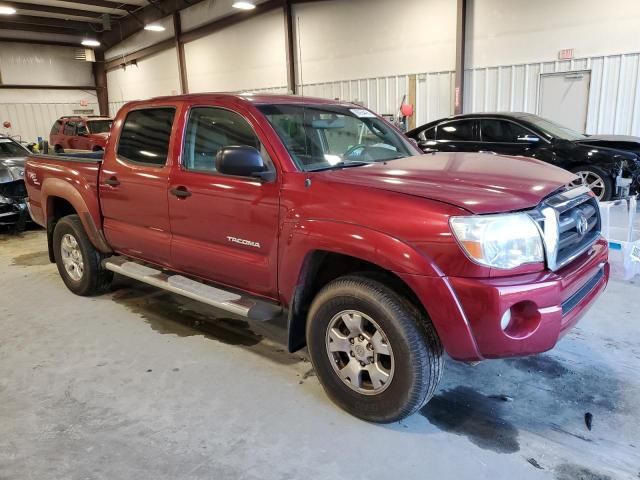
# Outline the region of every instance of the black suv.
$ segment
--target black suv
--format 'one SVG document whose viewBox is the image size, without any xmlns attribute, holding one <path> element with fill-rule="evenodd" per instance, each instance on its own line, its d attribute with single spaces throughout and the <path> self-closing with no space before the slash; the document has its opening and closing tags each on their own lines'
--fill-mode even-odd
<svg viewBox="0 0 640 480">
<path fill-rule="evenodd" d="M 489 152 L 507 155 L 532 157 L 574 172 L 580 177 L 577 182 L 587 184 L 602 201 L 632 193 L 640 193 L 640 138 L 616 135 L 600 136 L 587 136 L 535 115 L 527 113 L 479 113 L 459 115 L 431 122 L 408 132 L 407 136 L 416 140 L 423 151 L 428 152 L 434 151 Z"/>
</svg>

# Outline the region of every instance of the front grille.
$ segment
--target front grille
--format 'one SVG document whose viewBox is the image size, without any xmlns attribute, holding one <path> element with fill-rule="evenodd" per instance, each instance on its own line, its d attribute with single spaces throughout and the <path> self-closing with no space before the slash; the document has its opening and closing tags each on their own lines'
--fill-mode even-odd
<svg viewBox="0 0 640 480">
<path fill-rule="evenodd" d="M 22 180 L 19 180 L 0 184 L 0 196 L 1 196 L 15 200 L 22 200 L 26 198 L 27 194 L 25 182 Z"/>
<path fill-rule="evenodd" d="M 567 190 L 546 199 L 530 214 L 539 225 L 544 241 L 547 265 L 552 270 L 557 270 L 570 262 L 590 248 L 600 236 L 601 228 L 600 214 L 596 199 L 587 187 L 579 187 Z"/>
</svg>

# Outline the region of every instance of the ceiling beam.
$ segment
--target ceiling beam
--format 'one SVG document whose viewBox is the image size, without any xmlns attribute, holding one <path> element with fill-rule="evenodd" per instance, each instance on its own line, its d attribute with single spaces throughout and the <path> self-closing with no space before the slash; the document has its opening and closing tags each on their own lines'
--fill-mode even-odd
<svg viewBox="0 0 640 480">
<path fill-rule="evenodd" d="M 78 42 L 72 43 L 74 42 L 53 41 L 42 39 L 44 40 L 39 40 L 16 38 L 10 38 L 0 37 L 0 43 L 21 43 L 25 44 L 48 45 L 70 47 L 80 48 L 80 43 Z"/>
<path fill-rule="evenodd" d="M 43 90 L 47 89 L 54 90 L 96 90 L 96 86 L 82 86 L 60 85 L 32 85 L 0 84 L 0 89 L 18 89 L 39 90 Z"/>
<path fill-rule="evenodd" d="M 97 20 L 101 20 L 102 16 L 102 12 L 97 12 L 84 9 L 79 9 L 59 7 L 46 5 L 27 3 L 2 2 L 2 4 L 15 8 L 18 12 L 26 10 L 33 12 L 51 13 L 55 14 L 85 17 L 94 18 Z"/>
<path fill-rule="evenodd" d="M 13 30 L 29 32 L 51 34 L 61 34 L 65 35 L 74 34 L 78 34 L 77 31 L 66 30 L 62 31 L 59 27 L 48 26 L 28 24 L 24 24 L 16 23 L 5 21 L 0 21 L 0 30 Z"/>
<path fill-rule="evenodd" d="M 104 0 L 94 0 L 90 1 L 78 0 L 64 0 L 65 2 L 96 7 L 107 8 L 112 9 L 123 10 L 128 12 L 137 10 L 143 7 L 138 5 L 124 3 L 116 0 L 112 1 Z"/>
<path fill-rule="evenodd" d="M 108 32 L 104 32 L 100 39 L 106 49 L 128 38 L 142 29 L 141 24 L 146 24 L 158 21 L 167 16 L 198 3 L 203 0 L 157 0 L 150 4 L 145 6 L 135 11 L 135 17 L 131 15 L 122 18 L 117 21 L 118 25 L 117 27 Z"/>
<path fill-rule="evenodd" d="M 91 31 L 90 22 L 85 22 L 52 18 L 24 15 L 14 15 L 7 19 L 7 23 L 13 24 L 32 25 L 38 26 L 53 27 L 60 29 L 74 30 L 83 32 L 86 31 Z"/>
<path fill-rule="evenodd" d="M 170 38 L 153 45 L 125 55 L 116 57 L 113 59 L 106 62 L 106 70 L 111 71 L 120 68 L 124 65 L 128 66 L 132 63 L 147 57 L 154 55 L 158 53 L 175 47 L 175 38 Z"/>
</svg>

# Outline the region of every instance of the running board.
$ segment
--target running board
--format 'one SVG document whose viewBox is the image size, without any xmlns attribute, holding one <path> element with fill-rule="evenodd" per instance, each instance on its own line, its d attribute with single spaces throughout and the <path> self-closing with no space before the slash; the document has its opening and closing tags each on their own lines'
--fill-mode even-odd
<svg viewBox="0 0 640 480">
<path fill-rule="evenodd" d="M 213 287 L 177 274 L 171 275 L 164 272 L 135 262 L 125 257 L 112 257 L 103 261 L 104 268 L 111 271 L 173 293 L 178 294 L 203 303 L 256 321 L 267 321 L 277 318 L 282 312 L 282 308 L 274 304 L 248 296 L 244 296 L 228 291 Z"/>
</svg>

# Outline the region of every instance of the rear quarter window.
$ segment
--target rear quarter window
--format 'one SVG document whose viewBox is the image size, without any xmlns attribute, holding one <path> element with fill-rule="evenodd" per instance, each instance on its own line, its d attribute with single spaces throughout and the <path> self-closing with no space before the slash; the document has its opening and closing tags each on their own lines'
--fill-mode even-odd
<svg viewBox="0 0 640 480">
<path fill-rule="evenodd" d="M 128 162 L 152 165 L 160 167 L 166 165 L 171 134 L 175 113 L 175 107 L 161 107 L 157 108 L 142 109 L 129 112 L 125 120 L 118 143 L 117 155 Z"/>
<path fill-rule="evenodd" d="M 50 133 L 51 135 L 55 135 L 59 134 L 61 126 L 62 126 L 62 120 L 57 120 L 53 125 Z"/>
</svg>

